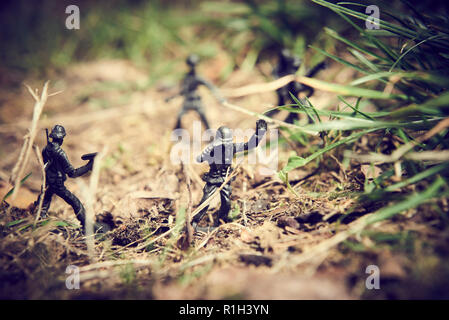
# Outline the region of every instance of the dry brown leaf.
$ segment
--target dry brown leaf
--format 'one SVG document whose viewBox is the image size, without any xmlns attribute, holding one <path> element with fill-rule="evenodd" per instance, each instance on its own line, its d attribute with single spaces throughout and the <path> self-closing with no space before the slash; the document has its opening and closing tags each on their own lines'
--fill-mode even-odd
<svg viewBox="0 0 449 320">
<path fill-rule="evenodd" d="M 27 187 L 22 186 L 19 193 L 17 194 L 16 199 L 12 200 L 11 201 L 11 197 L 7 199 L 8 203 L 13 206 L 23 209 L 24 209 L 28 208 L 30 204 L 37 200 L 38 195 L 32 192 L 26 188 Z M 10 191 L 13 186 L 11 184 L 0 181 L 0 199 L 4 199 L 2 198 Z"/>
<path fill-rule="evenodd" d="M 278 226 L 286 228 L 295 229 L 299 229 L 300 225 L 300 224 L 297 220 L 292 217 L 288 216 L 282 216 L 277 220 Z"/>
<path fill-rule="evenodd" d="M 244 228 L 241 232 L 240 238 L 243 242 L 247 243 L 251 243 L 255 241 L 255 236 L 254 238 L 253 234 L 245 229 Z"/>
<path fill-rule="evenodd" d="M 361 165 L 361 171 L 364 175 L 367 180 L 372 180 L 376 178 L 381 174 L 382 174 L 382 169 L 376 166 L 366 165 Z"/>
</svg>

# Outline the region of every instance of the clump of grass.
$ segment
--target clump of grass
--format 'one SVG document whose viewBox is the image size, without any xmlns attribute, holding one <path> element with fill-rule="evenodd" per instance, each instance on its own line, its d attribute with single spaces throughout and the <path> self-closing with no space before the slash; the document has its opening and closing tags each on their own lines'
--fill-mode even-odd
<svg viewBox="0 0 449 320">
<path fill-rule="evenodd" d="M 366 163 L 383 168 L 383 173 L 364 185 L 364 191 L 359 194 L 359 200 L 378 201 L 390 200 L 387 205 L 366 220 L 366 225 L 390 218 L 399 213 L 448 196 L 449 150 L 448 138 L 449 134 L 448 108 L 449 96 L 447 89 L 449 82 L 449 19 L 444 16 L 410 9 L 406 15 L 392 9 L 380 8 L 379 30 L 365 30 L 365 22 L 369 15 L 365 14 L 365 5 L 349 2 L 337 4 L 322 0 L 312 0 L 318 4 L 328 8 L 341 17 L 358 36 L 354 40 L 341 35 L 331 28 L 325 27 L 326 34 L 341 42 L 346 51 L 337 55 L 315 48 L 319 52 L 343 65 L 356 70 L 360 77 L 346 85 L 330 83 L 313 79 L 303 79 L 310 86 L 339 94 L 338 98 L 346 107 L 342 110 L 319 110 L 310 103 L 304 104 L 299 101 L 294 105 L 281 107 L 289 111 L 305 114 L 315 122 L 302 128 L 318 132 L 325 132 L 330 143 L 305 157 L 293 156 L 280 173 L 281 178 L 287 180 L 289 171 L 305 165 L 337 148 L 347 149 L 345 162 Z M 369 154 L 354 151 L 358 142 L 365 135 L 374 147 L 373 153 Z M 363 111 L 363 105 L 375 105 L 377 111 Z M 355 104 L 347 102 L 347 96 L 358 98 Z M 329 121 L 316 121 L 320 118 L 328 117 Z M 346 60 L 351 54 L 356 62 Z"/>
<path fill-rule="evenodd" d="M 74 62 L 110 58 L 121 58 L 130 60 L 149 74 L 149 85 L 170 74 L 179 78 L 181 74 L 178 67 L 188 54 L 194 52 L 205 58 L 215 57 L 220 49 L 224 50 L 231 60 L 223 69 L 220 74 L 222 78 L 229 74 L 237 67 L 252 70 L 261 54 L 272 51 L 285 46 L 302 56 L 308 43 L 312 43 L 317 37 L 316 31 L 323 23 L 328 23 L 331 14 L 307 1 L 288 0 L 261 2 L 249 0 L 237 2 L 199 1 L 186 5 L 184 1 L 133 1 L 117 0 L 101 4 L 83 1 L 78 4 L 81 13 L 79 30 L 70 30 L 65 27 L 65 7 L 69 3 L 46 1 L 34 6 L 23 0 L 18 0 L 6 5 L 4 12 L 0 12 L 0 22 L 5 25 L 0 30 L 0 39 L 9 45 L 0 52 L 0 60 L 7 66 L 20 71 L 42 74 L 61 69 Z M 21 20 L 14 19 L 20 15 Z"/>
<path fill-rule="evenodd" d="M 5 9 L 0 15 L 2 26 L 0 30 L 0 39 L 8 44 L 0 53 L 0 59 L 4 65 L 12 69 L 40 75 L 61 69 L 75 62 L 99 59 L 110 59 L 119 58 L 128 59 L 144 70 L 148 71 L 150 83 L 168 73 L 176 73 L 176 63 L 193 50 L 204 56 L 210 56 L 216 53 L 210 50 L 211 45 L 203 45 L 202 41 L 209 33 L 194 32 L 192 28 L 207 23 L 205 15 L 194 8 L 189 8 L 188 14 L 180 1 L 167 4 L 162 1 L 131 1 L 117 0 L 102 4 L 83 1 L 77 4 L 80 10 L 80 29 L 71 31 L 65 27 L 65 20 L 68 16 L 65 12 L 65 8 L 69 3 L 49 1 L 34 5 L 22 0 L 18 0 L 5 5 Z M 16 20 L 17 15 L 22 19 Z"/>
</svg>

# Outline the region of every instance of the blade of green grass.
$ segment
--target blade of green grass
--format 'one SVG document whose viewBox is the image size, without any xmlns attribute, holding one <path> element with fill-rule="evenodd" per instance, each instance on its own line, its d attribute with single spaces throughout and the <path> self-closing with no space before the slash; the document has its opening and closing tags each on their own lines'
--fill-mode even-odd
<svg viewBox="0 0 449 320">
<path fill-rule="evenodd" d="M 14 191 L 14 187 L 12 188 L 11 188 L 8 192 L 3 198 L 1 202 L 2 203 L 10 196 L 11 196 Z M 32 172 L 31 172 L 27 174 L 20 182 L 20 187 L 32 174 Z"/>
<path fill-rule="evenodd" d="M 354 110 L 354 112 L 359 114 L 366 118 L 367 119 L 372 121 L 376 121 L 374 119 L 367 114 L 364 113 L 359 110 L 359 109 L 352 106 L 347 102 L 340 96 L 338 96 L 338 99 L 344 103 L 353 110 Z"/>
<path fill-rule="evenodd" d="M 407 100 L 408 96 L 401 94 L 391 94 L 379 91 L 346 85 L 337 84 L 333 83 L 329 83 L 324 81 L 312 78 L 302 77 L 298 77 L 298 81 L 314 88 L 329 92 L 332 92 L 346 96 L 352 96 L 369 98 L 376 99 L 396 99 Z"/>
<path fill-rule="evenodd" d="M 303 166 L 325 153 L 340 146 L 354 141 L 358 139 L 364 135 L 368 133 L 373 132 L 378 129 L 370 129 L 359 132 L 355 133 L 347 137 L 342 139 L 337 142 L 327 146 L 314 153 L 306 158 L 304 158 L 297 156 L 290 157 L 287 164 L 281 171 L 281 176 L 280 174 L 281 180 L 285 175 L 285 174 L 292 170 Z"/>
<path fill-rule="evenodd" d="M 449 166 L 449 162 L 446 162 L 432 167 L 415 175 L 412 177 L 398 183 L 392 185 L 385 188 L 384 191 L 389 192 L 397 190 L 402 188 L 411 184 L 414 184 L 424 179 L 428 178 L 437 174 L 445 170 L 448 170 Z"/>
<path fill-rule="evenodd" d="M 390 218 L 399 213 L 406 210 L 414 208 L 432 199 L 440 196 L 439 190 L 446 184 L 444 180 L 440 177 L 435 181 L 423 192 L 419 193 L 415 193 L 406 198 L 405 200 L 387 207 L 385 207 L 379 210 L 371 216 L 367 218 L 365 222 L 365 226 L 374 223 Z"/>
<path fill-rule="evenodd" d="M 8 228 L 19 224 L 27 220 L 26 218 L 22 219 L 21 219 L 10 222 L 6 224 L 7 229 Z"/>
<path fill-rule="evenodd" d="M 324 28 L 325 33 L 342 42 L 348 45 L 359 51 L 372 56 L 384 62 L 389 62 L 389 60 L 365 48 L 364 48 L 357 44 L 341 36 L 334 30 L 327 27 Z"/>
<path fill-rule="evenodd" d="M 323 50 L 312 45 L 309 45 L 309 47 L 332 59 L 335 61 L 352 68 L 364 74 L 369 74 L 369 72 L 363 69 L 358 66 L 351 63 L 343 59 L 329 53 Z"/>
<path fill-rule="evenodd" d="M 378 72 L 380 71 L 378 67 L 373 63 L 366 58 L 366 57 L 356 50 L 352 49 L 349 49 L 349 50 L 359 61 L 370 69 L 374 72 Z"/>
</svg>

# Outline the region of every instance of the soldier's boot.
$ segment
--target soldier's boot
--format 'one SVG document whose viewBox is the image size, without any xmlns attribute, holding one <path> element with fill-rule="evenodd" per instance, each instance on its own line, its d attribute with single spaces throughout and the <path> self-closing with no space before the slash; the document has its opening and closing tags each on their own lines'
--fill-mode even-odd
<svg viewBox="0 0 449 320">
<path fill-rule="evenodd" d="M 219 217 L 217 224 L 218 225 L 220 219 L 227 223 L 232 221 L 229 217 L 229 213 L 231 209 L 231 201 L 230 197 L 232 189 L 232 188 L 229 182 L 228 184 L 224 186 L 222 190 L 220 191 L 221 205 L 218 213 Z"/>
<path fill-rule="evenodd" d="M 200 231 L 203 232 L 208 232 L 214 228 L 208 227 L 201 227 L 198 225 L 201 220 L 208 210 L 209 206 L 208 205 L 204 208 L 194 217 L 193 218 L 191 223 L 194 230 L 194 232 Z M 199 204 L 199 207 L 209 196 L 209 194 L 204 194 L 202 199 Z"/>
<path fill-rule="evenodd" d="M 46 190 L 45 194 L 42 191 L 39 195 L 37 200 L 31 205 L 31 210 L 29 210 L 35 214 L 33 215 L 37 215 L 39 204 L 42 198 L 42 205 L 40 215 L 40 219 L 44 219 L 48 218 L 48 212 L 50 207 L 53 194 L 54 193 L 50 190 Z"/>
<path fill-rule="evenodd" d="M 107 232 L 111 230 L 111 228 L 107 224 L 100 222 L 95 222 L 93 226 L 94 228 L 94 233 L 98 233 L 102 234 Z M 83 206 L 78 212 L 76 215 L 77 219 L 80 221 L 82 229 L 83 234 L 85 234 L 85 227 L 86 229 L 85 223 L 86 219 L 85 210 Z"/>
<path fill-rule="evenodd" d="M 101 234 L 108 233 L 106 232 L 111 231 L 111 227 L 107 224 L 102 222 L 98 222 L 98 221 L 94 223 L 94 233 Z"/>
<path fill-rule="evenodd" d="M 33 215 L 37 215 L 39 203 L 39 198 L 38 200 L 32 203 L 28 208 L 28 209 Z M 42 206 L 40 213 L 40 219 L 44 219 L 48 218 L 48 207 L 46 207 Z"/>
<path fill-rule="evenodd" d="M 85 233 L 85 221 L 86 219 L 85 210 L 83 206 L 81 206 L 81 208 L 75 214 L 77 219 L 80 221 L 82 232 Z"/>
</svg>

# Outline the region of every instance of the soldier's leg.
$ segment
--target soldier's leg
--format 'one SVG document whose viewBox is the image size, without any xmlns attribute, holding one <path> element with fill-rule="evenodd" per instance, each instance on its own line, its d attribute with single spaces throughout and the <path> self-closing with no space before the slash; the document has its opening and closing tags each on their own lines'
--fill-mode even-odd
<svg viewBox="0 0 449 320">
<path fill-rule="evenodd" d="M 35 209 L 34 209 L 36 213 L 39 205 L 39 203 L 43 195 L 42 207 L 41 210 L 40 217 L 44 218 L 47 217 L 47 214 L 51 204 L 52 197 L 54 193 L 53 189 L 48 186 L 47 186 L 46 190 L 44 194 L 41 192 L 37 200 L 34 204 Z"/>
<path fill-rule="evenodd" d="M 62 185 L 61 187 L 59 184 L 58 188 L 55 193 L 60 197 L 73 208 L 75 214 L 77 219 L 79 220 L 84 230 L 85 224 L 85 210 L 82 204 L 79 199 Z"/>
<path fill-rule="evenodd" d="M 185 108 L 182 108 L 180 112 L 179 112 L 177 117 L 177 121 L 174 128 L 176 131 L 176 129 L 180 129 L 181 127 L 181 122 L 182 118 L 186 112 Z"/>
<path fill-rule="evenodd" d="M 226 222 L 229 222 L 229 217 L 228 219 L 229 212 L 231 209 L 231 200 L 230 198 L 232 190 L 231 184 L 230 182 L 224 186 L 220 192 L 221 202 L 221 204 L 219 212 L 219 219 L 221 219 Z"/>
<path fill-rule="evenodd" d="M 206 130 L 210 129 L 210 127 L 204 112 L 203 108 L 200 108 L 196 110 L 200 117 L 200 118 L 204 125 Z"/>
<path fill-rule="evenodd" d="M 203 189 L 203 196 L 199 204 L 200 205 L 208 199 L 214 192 L 217 188 L 217 186 L 212 184 L 206 183 L 205 187 Z M 208 210 L 209 206 L 208 205 L 204 208 L 194 217 L 192 222 L 195 224 L 199 223 L 199 222 Z"/>
</svg>

